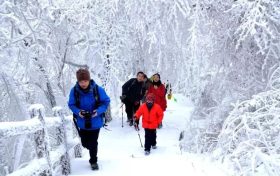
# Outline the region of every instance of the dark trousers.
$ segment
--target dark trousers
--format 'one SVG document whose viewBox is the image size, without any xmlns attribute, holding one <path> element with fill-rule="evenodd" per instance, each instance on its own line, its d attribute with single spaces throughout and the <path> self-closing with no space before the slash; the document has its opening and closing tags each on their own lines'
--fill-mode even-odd
<svg viewBox="0 0 280 176">
<path fill-rule="evenodd" d="M 98 144 L 98 140 L 100 129 L 94 130 L 82 130 L 81 128 L 80 133 L 81 138 L 82 146 L 88 149 L 89 150 L 90 158 L 89 162 L 92 164 L 92 163 L 96 163 L 97 161 Z"/>
<path fill-rule="evenodd" d="M 156 133 L 156 129 L 145 129 L 145 151 L 150 151 L 151 147 L 151 146 L 155 146 L 156 144 L 156 136 L 157 138 Z"/>
<path fill-rule="evenodd" d="M 129 120 L 133 120 L 133 117 L 135 113 L 138 109 L 140 105 L 141 104 L 135 105 L 134 103 L 127 101 L 125 101 L 125 107 L 127 108 L 125 108 L 127 116 L 128 121 Z"/>
</svg>

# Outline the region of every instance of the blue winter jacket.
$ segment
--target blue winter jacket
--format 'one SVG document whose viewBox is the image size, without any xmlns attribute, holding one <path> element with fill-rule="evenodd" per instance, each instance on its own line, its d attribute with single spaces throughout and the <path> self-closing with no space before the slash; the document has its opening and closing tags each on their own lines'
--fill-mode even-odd
<svg viewBox="0 0 280 176">
<path fill-rule="evenodd" d="M 90 82 L 90 87 L 88 92 L 83 92 L 78 84 L 78 83 L 71 89 L 69 97 L 68 105 L 69 107 L 76 116 L 77 118 L 77 124 L 80 129 L 92 130 L 96 129 L 100 129 L 103 125 L 104 124 L 102 115 L 106 110 L 110 102 L 110 99 L 103 88 L 99 86 L 98 87 L 98 91 L 99 95 L 100 103 L 99 107 L 97 107 L 97 116 L 93 117 L 91 120 L 92 127 L 90 129 L 86 129 L 85 126 L 85 119 L 80 117 L 79 114 L 80 111 L 83 110 L 87 111 L 92 112 L 95 110 L 96 101 L 94 95 L 94 89 L 96 84 L 92 79 Z M 74 92 L 75 87 L 79 94 L 80 104 L 79 108 L 76 105 L 76 101 L 74 93 Z"/>
</svg>

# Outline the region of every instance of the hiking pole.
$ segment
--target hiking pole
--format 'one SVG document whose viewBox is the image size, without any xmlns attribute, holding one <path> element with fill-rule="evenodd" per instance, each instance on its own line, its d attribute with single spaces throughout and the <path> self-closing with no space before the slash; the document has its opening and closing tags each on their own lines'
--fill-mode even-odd
<svg viewBox="0 0 280 176">
<path fill-rule="evenodd" d="M 121 106 L 122 110 L 122 129 L 124 127 L 123 124 L 123 108 L 124 102 Z"/>
<path fill-rule="evenodd" d="M 138 135 L 140 142 L 142 149 L 143 147 L 143 146 L 140 135 L 139 130 L 137 130 Z"/>
<path fill-rule="evenodd" d="M 143 146 L 140 135 L 139 130 L 140 132 L 139 126 L 138 128 L 139 122 L 138 125 L 134 119 L 134 126 L 136 131 L 137 131 L 140 142 L 142 149 L 143 147 Z"/>
<path fill-rule="evenodd" d="M 135 129 L 137 128 L 134 129 L 137 131 L 140 142 L 142 149 L 143 147 L 143 146 L 140 135 L 139 130 L 139 128 Z M 132 121 L 133 119 L 133 124 L 137 124 L 136 123 L 134 116 L 133 118 Z M 134 110 L 134 106 L 132 110 L 133 112 L 133 114 L 135 114 Z M 135 127 L 135 125 L 133 126 Z M 138 123 L 138 125 L 139 125 L 139 124 Z"/>
</svg>

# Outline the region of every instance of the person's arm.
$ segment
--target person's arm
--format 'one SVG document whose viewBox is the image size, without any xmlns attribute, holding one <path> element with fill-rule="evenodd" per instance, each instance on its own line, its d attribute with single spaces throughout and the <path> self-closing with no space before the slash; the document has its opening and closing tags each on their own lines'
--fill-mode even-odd
<svg viewBox="0 0 280 176">
<path fill-rule="evenodd" d="M 166 92 L 165 87 L 162 83 L 158 89 L 158 95 L 161 97 L 165 97 L 165 90 Z"/>
<path fill-rule="evenodd" d="M 76 106 L 76 102 L 75 98 L 74 91 L 75 88 L 72 88 L 70 92 L 69 97 L 68 106 L 74 114 L 78 116 L 80 111 L 82 111 Z"/>
<path fill-rule="evenodd" d="M 100 104 L 97 109 L 96 111 L 98 116 L 99 115 L 106 112 L 107 109 L 110 103 L 110 99 L 109 96 L 108 96 L 103 88 L 98 86 L 98 90 L 100 102 Z"/>
<path fill-rule="evenodd" d="M 159 124 L 162 122 L 163 116 L 163 111 L 159 105 L 157 109 L 158 125 Z"/>
<path fill-rule="evenodd" d="M 134 115 L 135 119 L 137 120 L 141 119 L 140 118 L 143 114 L 143 110 L 144 104 L 142 104 L 138 109 Z"/>
<path fill-rule="evenodd" d="M 122 86 L 122 95 L 126 95 L 129 91 L 129 87 L 130 88 L 132 84 L 135 79 L 136 78 L 133 78 L 129 80 Z"/>
</svg>

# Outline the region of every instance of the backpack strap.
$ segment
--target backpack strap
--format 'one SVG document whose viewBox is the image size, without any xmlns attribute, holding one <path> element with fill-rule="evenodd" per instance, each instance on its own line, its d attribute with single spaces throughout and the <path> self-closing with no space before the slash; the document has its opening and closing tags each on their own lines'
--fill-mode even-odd
<svg viewBox="0 0 280 176">
<path fill-rule="evenodd" d="M 80 107 L 80 95 L 78 91 L 77 90 L 76 85 L 74 88 L 74 95 L 77 108 L 78 107 Z"/>
<path fill-rule="evenodd" d="M 96 109 L 100 104 L 100 98 L 98 89 L 98 85 L 96 83 L 95 86 L 93 90 L 93 97 L 95 98 L 96 104 Z"/>
<path fill-rule="evenodd" d="M 98 87 L 98 85 L 96 84 L 93 90 L 93 95 L 95 99 L 96 103 L 95 108 L 97 109 L 100 105 L 101 104 L 99 92 Z M 107 127 L 106 123 L 107 121 L 105 113 L 102 113 L 101 116 L 103 119 L 103 124 L 104 122 L 103 127 L 105 128 L 106 125 Z"/>
</svg>

